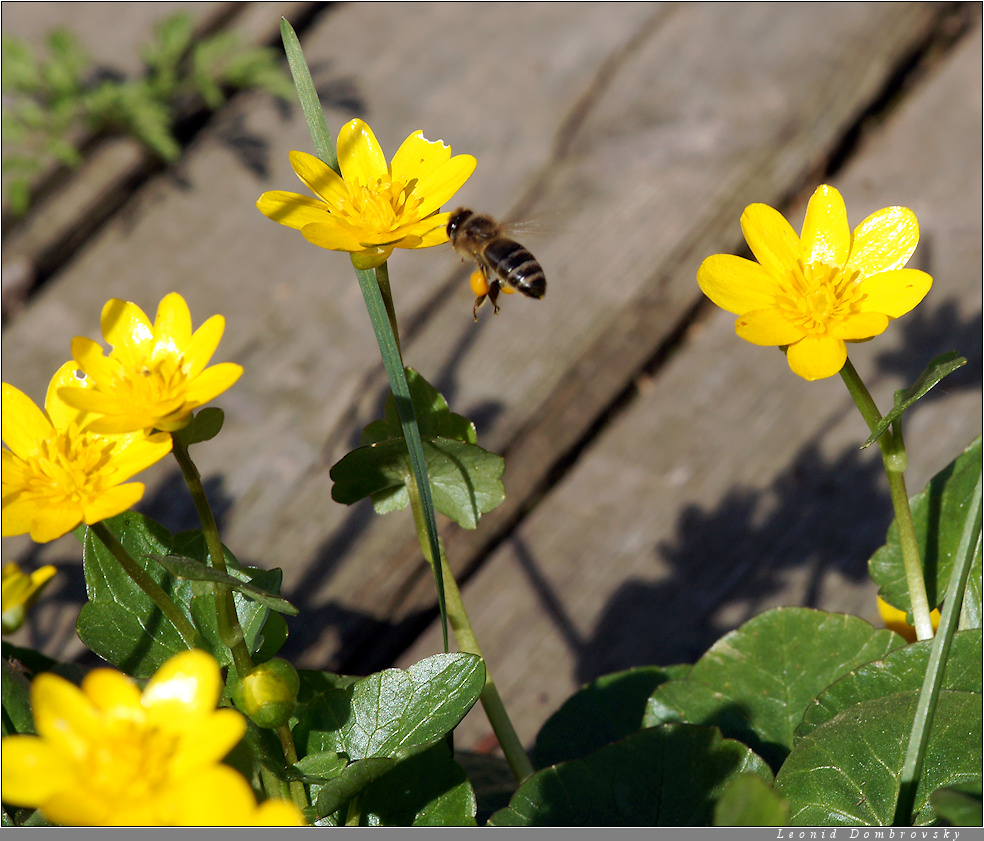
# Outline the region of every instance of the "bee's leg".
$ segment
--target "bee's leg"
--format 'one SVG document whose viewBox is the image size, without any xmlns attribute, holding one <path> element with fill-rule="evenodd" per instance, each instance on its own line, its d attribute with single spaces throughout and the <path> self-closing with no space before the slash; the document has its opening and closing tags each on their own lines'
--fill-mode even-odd
<svg viewBox="0 0 984 841">
<path fill-rule="evenodd" d="M 479 308 L 484 302 L 487 296 L 486 294 L 482 294 L 476 298 L 473 308 L 473 318 L 476 323 L 478 319 L 477 316 L 477 312 Z"/>
<path fill-rule="evenodd" d="M 495 279 L 489 284 L 488 297 L 493 307 L 495 315 L 498 315 L 499 309 L 497 302 L 498 296 L 500 292 L 500 283 L 498 279 Z"/>
</svg>

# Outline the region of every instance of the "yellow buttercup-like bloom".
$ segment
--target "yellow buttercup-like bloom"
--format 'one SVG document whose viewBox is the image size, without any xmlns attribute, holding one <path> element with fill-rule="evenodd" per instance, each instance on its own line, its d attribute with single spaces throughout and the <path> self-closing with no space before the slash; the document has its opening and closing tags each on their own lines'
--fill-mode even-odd
<svg viewBox="0 0 984 841">
<path fill-rule="evenodd" d="M 7 383 L 3 383 L 2 440 L 9 447 L 2 452 L 2 535 L 9 536 L 28 533 L 36 542 L 47 542 L 62 536 L 82 522 L 91 525 L 129 509 L 143 496 L 143 483 L 121 484 L 167 455 L 173 446 L 170 436 L 164 434 L 146 435 L 143 431 L 122 435 L 100 435 L 86 427 L 88 414 L 65 404 L 60 395 L 70 385 L 86 394 L 92 383 L 76 378 L 76 363 L 70 362 L 61 367 L 49 384 L 44 413 L 26 395 Z"/>
<path fill-rule="evenodd" d="M 98 343 L 83 336 L 72 340 L 72 352 L 78 366 L 91 382 L 90 388 L 64 388 L 59 395 L 68 404 L 100 416 L 89 422 L 89 429 L 102 433 L 123 433 L 138 430 L 176 431 L 190 423 L 193 411 L 231 387 L 242 374 L 242 367 L 233 363 L 222 363 L 206 368 L 221 339 L 225 323 L 222 315 L 214 315 L 193 332 L 190 312 L 183 296 L 172 292 L 160 301 L 153 325 L 140 307 L 131 302 L 111 298 L 102 309 L 101 324 L 103 336 L 113 349 L 107 356 Z"/>
<path fill-rule="evenodd" d="M 2 781 L 4 800 L 15 805 L 40 808 L 47 820 L 64 825 L 135 826 L 226 825 L 303 825 L 301 813 L 291 804 L 273 800 L 258 807 L 245 778 L 219 762 L 245 734 L 246 720 L 233 709 L 215 709 L 223 684 L 218 666 L 211 654 L 195 649 L 177 654 L 161 666 L 142 692 L 129 678 L 114 669 L 96 669 L 87 675 L 80 688 L 53 674 L 41 673 L 31 684 L 31 704 L 38 736 L 17 735 L 2 740 Z"/>
<path fill-rule="evenodd" d="M 43 566 L 29 575 L 22 572 L 18 564 L 12 562 L 5 565 L 2 572 L 2 633 L 13 633 L 23 625 L 27 612 L 56 572 L 55 566 L 50 565 Z"/>
<path fill-rule="evenodd" d="M 791 370 L 809 381 L 838 374 L 847 359 L 845 342 L 865 341 L 883 332 L 890 321 L 912 310 L 929 291 L 933 279 L 923 271 L 903 268 L 915 249 L 919 238 L 918 221 L 910 209 L 892 206 L 873 213 L 851 232 L 844 202 L 837 189 L 822 184 L 811 197 L 800 237 L 778 211 L 760 203 L 747 206 L 741 218 L 742 231 L 757 262 L 731 255 L 717 254 L 705 259 L 696 276 L 703 292 L 718 306 L 740 316 L 736 322 L 736 335 L 754 344 L 785 347 Z"/>
<path fill-rule="evenodd" d="M 369 125 L 356 118 L 342 127 L 337 140 L 337 154 L 341 177 L 320 159 L 298 150 L 290 153 L 291 166 L 302 182 L 319 198 L 276 190 L 264 193 L 257 202 L 258 209 L 272 220 L 299 230 L 307 240 L 326 249 L 350 252 L 353 264 L 359 269 L 375 268 L 385 262 L 395 248 L 424 248 L 447 242 L 446 230 L 449 214 L 437 212 L 458 191 L 476 167 L 475 158 L 469 155 L 452 156 L 452 149 L 440 141 L 427 141 L 420 130 L 406 138 L 389 165 Z"/>
</svg>

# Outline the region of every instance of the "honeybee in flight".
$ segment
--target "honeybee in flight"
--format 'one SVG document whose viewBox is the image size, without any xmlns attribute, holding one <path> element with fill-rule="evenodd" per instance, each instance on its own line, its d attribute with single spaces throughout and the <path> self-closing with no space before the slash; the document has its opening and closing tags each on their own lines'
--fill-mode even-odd
<svg viewBox="0 0 984 841">
<path fill-rule="evenodd" d="M 488 296 L 496 315 L 499 310 L 497 300 L 500 292 L 510 294 L 517 290 L 530 297 L 540 299 L 546 292 L 546 282 L 543 269 L 531 252 L 522 245 L 504 235 L 502 226 L 487 214 L 479 214 L 465 208 L 459 208 L 451 213 L 447 227 L 447 234 L 453 248 L 459 253 L 477 261 L 479 271 L 472 275 L 471 286 L 477 296 L 473 309 L 473 317 L 477 322 L 477 310 Z"/>
</svg>

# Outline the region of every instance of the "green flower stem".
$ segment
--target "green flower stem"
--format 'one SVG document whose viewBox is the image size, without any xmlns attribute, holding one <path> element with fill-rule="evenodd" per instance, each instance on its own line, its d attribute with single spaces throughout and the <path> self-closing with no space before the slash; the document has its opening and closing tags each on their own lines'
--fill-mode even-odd
<svg viewBox="0 0 984 841">
<path fill-rule="evenodd" d="M 282 725 L 276 729 L 287 765 L 292 767 L 298 760 L 298 755 L 289 725 Z M 289 784 L 289 794 L 294 803 L 303 811 L 309 804 L 303 783 L 298 780 L 291 780 Z"/>
<path fill-rule="evenodd" d="M 375 269 L 376 276 L 385 309 L 393 334 L 396 344 L 396 348 L 402 359 L 402 352 L 397 321 L 388 272 L 388 263 L 384 263 Z"/>
<path fill-rule="evenodd" d="M 521 783 L 534 773 L 534 769 L 509 717 L 494 682 L 486 660 L 486 681 L 480 699 L 489 721 L 516 779 Z M 448 620 L 460 650 L 484 658 L 472 625 L 465 608 L 461 594 L 441 547 L 439 561 L 443 580 Z M 411 505 L 418 538 L 426 560 L 434 567 L 434 560 L 431 552 L 420 498 L 412 484 L 409 489 Z"/>
<path fill-rule="evenodd" d="M 193 625 L 161 587 L 130 555 L 120 541 L 103 522 L 88 526 L 94 534 L 114 556 L 126 573 L 133 581 L 152 601 L 174 626 L 190 649 L 195 647 L 195 629 Z"/>
<path fill-rule="evenodd" d="M 214 516 L 204 490 L 200 474 L 187 449 L 177 436 L 173 436 L 173 453 L 180 466 L 198 513 L 213 568 L 227 574 L 223 549 Z M 243 631 L 239 622 L 232 591 L 216 583 L 214 588 L 216 604 L 216 617 L 220 638 L 231 651 L 237 672 L 240 677 L 245 676 L 254 666 L 245 643 Z"/>
<path fill-rule="evenodd" d="M 956 630 L 969 574 L 974 559 L 980 550 L 982 537 L 982 480 L 980 476 L 968 504 L 967 513 L 946 595 L 938 633 L 934 640 L 923 684 L 921 688 L 901 774 L 899 792 L 893 825 L 912 826 L 912 811 L 940 690 L 953 636 Z"/>
<path fill-rule="evenodd" d="M 889 486 L 898 531 L 908 591 L 918 640 L 932 639 L 933 631 L 922 565 L 904 478 L 907 457 L 901 433 L 901 419 L 877 439 L 881 450 Z M 840 373 L 853 399 L 870 430 L 875 428 L 882 418 L 871 396 L 848 358 Z"/>
</svg>

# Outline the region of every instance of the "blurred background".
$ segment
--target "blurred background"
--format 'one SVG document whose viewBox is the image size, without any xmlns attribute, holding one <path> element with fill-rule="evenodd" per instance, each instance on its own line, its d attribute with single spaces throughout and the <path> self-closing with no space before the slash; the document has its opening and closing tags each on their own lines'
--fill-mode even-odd
<svg viewBox="0 0 984 841">
<path fill-rule="evenodd" d="M 422 561 L 408 510 L 378 517 L 367 500 L 347 508 L 331 501 L 329 471 L 382 409 L 387 385 L 349 257 L 319 249 L 258 213 L 254 201 L 267 189 L 304 191 L 288 164 L 290 149 L 312 150 L 300 108 L 284 96 L 279 21 L 285 15 L 298 32 L 333 131 L 355 116 L 367 120 L 388 156 L 416 129 L 478 159 L 477 170 L 453 202 L 531 226 L 522 239 L 544 265 L 549 291 L 541 302 L 513 295 L 473 323 L 467 266 L 447 247 L 394 254 L 389 266 L 406 359 L 477 425 L 480 446 L 506 456 L 506 502 L 470 532 L 442 522 L 443 537 L 491 671 L 525 742 L 576 687 L 604 673 L 638 665 L 692 662 L 722 634 L 773 605 L 797 605 L 851 613 L 880 625 L 866 565 L 892 518 L 877 448 L 858 450 L 868 433 L 838 377 L 808 384 L 791 373 L 782 354 L 737 340 L 732 317 L 702 298 L 694 274 L 712 252 L 745 253 L 738 220 L 744 206 L 760 201 L 782 210 L 797 230 L 814 187 L 829 182 L 843 192 L 852 226 L 885 205 L 910 206 L 919 217 L 922 239 L 911 263 L 936 279 L 927 300 L 874 341 L 849 347 L 852 360 L 883 411 L 934 355 L 957 349 L 969 362 L 906 415 L 912 494 L 981 432 L 981 5 L 968 3 L 732 4 L 2 3 L 2 34 L 20 39 L 20 61 L 58 59 L 78 72 L 69 99 L 106 81 L 145 83 L 173 52 L 174 67 L 199 82 L 175 88 L 163 115 L 141 99 L 126 131 L 105 131 L 93 122 L 64 130 L 75 151 L 41 161 L 18 185 L 4 164 L 2 377 L 41 403 L 49 377 L 68 357 L 73 335 L 99 336 L 99 312 L 109 297 L 129 298 L 150 313 L 170 290 L 186 297 L 196 325 L 220 312 L 228 322 L 216 359 L 244 365 L 241 381 L 215 402 L 227 413 L 222 435 L 194 451 L 227 544 L 243 564 L 284 569 L 284 595 L 300 608 L 285 651 L 299 666 L 362 674 L 441 651 L 431 573 Z M 45 546 L 4 538 L 3 558 L 29 569 L 52 562 L 60 573 L 13 642 L 91 663 L 73 629 L 85 593 L 79 543 L 70 535 Z M 176 532 L 199 525 L 176 468 L 165 462 L 148 472 L 142 510 Z M 489 725 L 473 712 L 458 731 L 461 747 L 491 750 Z M 73 31 L 87 61 L 47 34 L 56 25 Z M 246 73 L 233 60 L 265 46 L 277 50 Z M 5 39 L 4 111 L 24 97 L 10 86 Z M 5 118 L 4 157 L 21 152 Z"/>
</svg>

